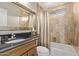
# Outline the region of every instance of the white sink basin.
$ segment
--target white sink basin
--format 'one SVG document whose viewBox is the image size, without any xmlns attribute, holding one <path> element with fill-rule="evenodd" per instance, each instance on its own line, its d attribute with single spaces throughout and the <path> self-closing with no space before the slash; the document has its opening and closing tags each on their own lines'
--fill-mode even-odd
<svg viewBox="0 0 79 59">
<path fill-rule="evenodd" d="M 14 43 L 18 43 L 24 41 L 26 39 L 17 39 L 15 40 L 11 40 L 13 41 L 4 42 L 7 44 Z"/>
</svg>

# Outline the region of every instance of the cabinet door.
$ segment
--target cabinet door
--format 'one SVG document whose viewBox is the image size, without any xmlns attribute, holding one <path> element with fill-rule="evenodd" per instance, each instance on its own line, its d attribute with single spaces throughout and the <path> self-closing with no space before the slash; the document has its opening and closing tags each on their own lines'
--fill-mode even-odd
<svg viewBox="0 0 79 59">
<path fill-rule="evenodd" d="M 36 53 L 36 47 L 32 48 L 32 49 L 28 51 L 28 56 L 36 56 L 37 51 Z"/>
</svg>

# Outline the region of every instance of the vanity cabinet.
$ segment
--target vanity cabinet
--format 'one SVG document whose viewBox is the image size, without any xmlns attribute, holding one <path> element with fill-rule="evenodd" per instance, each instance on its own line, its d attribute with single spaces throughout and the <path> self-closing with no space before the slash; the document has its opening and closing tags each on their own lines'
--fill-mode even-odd
<svg viewBox="0 0 79 59">
<path fill-rule="evenodd" d="M 36 47 L 34 47 L 28 51 L 21 56 L 36 56 L 37 52 L 36 54 Z"/>
<path fill-rule="evenodd" d="M 36 55 L 35 51 L 36 53 L 36 47 L 32 48 L 29 52 L 28 50 L 28 56 L 35 56 Z"/>
<path fill-rule="evenodd" d="M 22 45 L 15 48 L 9 50 L 5 52 L 3 52 L 3 55 L 10 56 L 35 56 L 37 54 L 36 49 L 37 46 L 36 43 L 37 40 L 35 39 L 34 41 L 34 39 Z"/>
</svg>

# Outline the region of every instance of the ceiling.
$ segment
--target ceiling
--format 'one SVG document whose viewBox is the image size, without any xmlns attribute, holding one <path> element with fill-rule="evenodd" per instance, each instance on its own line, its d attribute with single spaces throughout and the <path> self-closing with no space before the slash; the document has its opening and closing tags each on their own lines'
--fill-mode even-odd
<svg viewBox="0 0 79 59">
<path fill-rule="evenodd" d="M 39 5 L 45 9 L 53 8 L 59 6 L 60 5 L 62 5 L 68 2 L 40 2 Z"/>
<path fill-rule="evenodd" d="M 62 6 L 66 4 L 70 4 L 67 2 L 40 2 L 39 5 L 43 8 L 45 9 L 43 10 L 47 10 L 50 16 L 51 15 L 61 12 L 60 11 L 66 10 L 66 8 L 62 8 L 59 6 Z"/>
</svg>

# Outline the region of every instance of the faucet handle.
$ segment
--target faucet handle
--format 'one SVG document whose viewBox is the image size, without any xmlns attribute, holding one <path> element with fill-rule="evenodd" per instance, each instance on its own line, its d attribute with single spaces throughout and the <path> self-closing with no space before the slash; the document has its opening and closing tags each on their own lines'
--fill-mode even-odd
<svg viewBox="0 0 79 59">
<path fill-rule="evenodd" d="M 15 35 L 16 34 L 12 33 L 11 39 L 15 39 Z"/>
</svg>

